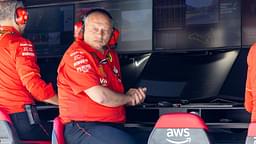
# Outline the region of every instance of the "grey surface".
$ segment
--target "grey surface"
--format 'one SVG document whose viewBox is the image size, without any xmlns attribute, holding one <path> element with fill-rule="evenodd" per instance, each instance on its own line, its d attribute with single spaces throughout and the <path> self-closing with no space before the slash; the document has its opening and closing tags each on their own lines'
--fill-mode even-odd
<svg viewBox="0 0 256 144">
<path fill-rule="evenodd" d="M 245 144 L 246 139 L 247 129 L 209 129 L 209 130 L 208 136 L 210 137 L 212 144 Z M 151 131 L 150 129 L 146 129 L 130 128 L 129 132 L 131 132 L 133 136 L 137 139 L 138 143 L 139 144 L 147 144 L 147 142 L 149 135 Z"/>
</svg>

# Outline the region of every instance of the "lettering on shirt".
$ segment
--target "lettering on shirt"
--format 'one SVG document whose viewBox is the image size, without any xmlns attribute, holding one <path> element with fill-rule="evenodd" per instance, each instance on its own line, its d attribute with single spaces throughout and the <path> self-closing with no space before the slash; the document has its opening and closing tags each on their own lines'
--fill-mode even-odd
<svg viewBox="0 0 256 144">
<path fill-rule="evenodd" d="M 33 45 L 32 44 L 27 42 L 24 42 L 19 44 L 18 52 L 18 56 L 26 56 L 27 58 L 27 56 L 31 57 L 35 57 L 36 56 L 34 50 Z"/>
<path fill-rule="evenodd" d="M 89 64 L 85 64 L 87 65 L 82 65 L 76 68 L 77 72 L 80 72 L 84 73 L 88 72 L 91 68 L 91 65 Z"/>
<path fill-rule="evenodd" d="M 22 56 L 34 56 L 36 55 L 32 52 L 22 52 Z"/>
<path fill-rule="evenodd" d="M 88 59 L 82 59 L 74 62 L 74 67 L 78 66 L 79 65 L 84 64 L 88 62 Z"/>
<path fill-rule="evenodd" d="M 22 47 L 29 46 L 27 47 L 32 47 L 32 44 L 28 43 L 20 43 L 20 46 Z"/>
<path fill-rule="evenodd" d="M 71 52 L 70 56 L 73 57 L 78 54 L 83 54 L 85 53 L 80 51 L 76 51 L 72 53 Z"/>
<path fill-rule="evenodd" d="M 100 78 L 100 84 L 103 86 L 107 86 L 108 82 L 106 79 L 102 78 Z"/>
<path fill-rule="evenodd" d="M 85 57 L 81 54 L 78 54 L 74 56 L 74 60 L 76 61 L 77 60 L 83 59 Z"/>
<path fill-rule="evenodd" d="M 76 70 L 78 72 L 85 73 L 89 71 L 92 67 L 89 63 L 89 60 L 85 57 L 84 52 L 80 51 L 76 51 L 70 54 L 70 55 L 73 59 L 73 66 Z"/>
</svg>

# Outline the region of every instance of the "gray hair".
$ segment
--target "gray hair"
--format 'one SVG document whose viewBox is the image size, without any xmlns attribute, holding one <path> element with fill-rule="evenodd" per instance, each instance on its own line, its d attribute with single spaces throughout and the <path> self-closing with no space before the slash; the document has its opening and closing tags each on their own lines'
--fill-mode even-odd
<svg viewBox="0 0 256 144">
<path fill-rule="evenodd" d="M 111 23 L 112 27 L 113 27 L 114 24 L 113 19 L 111 15 L 107 10 L 99 8 L 94 8 L 96 9 L 92 9 L 87 12 L 83 17 L 82 19 L 84 23 L 84 26 L 87 20 L 85 20 L 89 18 L 87 17 L 91 17 L 89 16 L 95 13 L 97 13 L 103 15 L 107 17 Z"/>
<path fill-rule="evenodd" d="M 7 20 L 11 20 L 15 18 L 15 16 L 16 8 L 20 6 L 23 7 L 23 3 L 21 1 L 13 0 L 0 0 L 0 21 Z"/>
</svg>

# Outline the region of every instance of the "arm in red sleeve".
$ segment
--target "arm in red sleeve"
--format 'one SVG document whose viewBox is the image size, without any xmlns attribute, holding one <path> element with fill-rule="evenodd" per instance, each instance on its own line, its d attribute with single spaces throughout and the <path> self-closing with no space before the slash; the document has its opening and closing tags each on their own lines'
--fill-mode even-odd
<svg viewBox="0 0 256 144">
<path fill-rule="evenodd" d="M 245 97 L 246 108 L 248 111 L 252 113 L 251 120 L 252 122 L 256 122 L 256 45 L 253 45 L 250 50 L 247 60 L 248 64 L 248 69 L 246 85 L 246 99 Z"/>
<path fill-rule="evenodd" d="M 252 87 L 251 91 L 252 89 L 252 105 L 253 103 L 252 110 L 252 115 L 251 120 L 254 122 L 256 122 L 256 51 L 254 51 L 255 55 L 254 53 L 253 59 L 250 79 L 252 85 L 251 89 Z M 256 47 L 255 48 L 256 50 Z"/>
<path fill-rule="evenodd" d="M 15 52 L 16 69 L 21 80 L 23 84 L 26 88 L 33 96 L 36 99 L 40 101 L 46 100 L 55 95 L 55 93 L 52 84 L 47 84 L 41 79 L 40 70 L 36 62 L 36 57 L 35 52 L 33 46 L 30 41 L 24 40 L 17 44 L 16 53 Z"/>
</svg>

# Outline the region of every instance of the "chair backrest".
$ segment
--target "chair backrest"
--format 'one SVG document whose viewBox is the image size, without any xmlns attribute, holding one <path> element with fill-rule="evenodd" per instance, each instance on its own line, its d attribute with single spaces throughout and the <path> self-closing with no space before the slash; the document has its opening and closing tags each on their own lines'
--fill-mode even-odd
<svg viewBox="0 0 256 144">
<path fill-rule="evenodd" d="M 19 140 L 18 136 L 11 120 L 8 114 L 5 110 L 0 108 L 0 143 L 13 144 L 51 144 L 51 142 L 49 141 L 43 141 L 25 140 L 23 141 Z"/>
<path fill-rule="evenodd" d="M 246 140 L 246 144 L 256 144 L 256 123 L 250 123 L 248 127 L 248 131 Z"/>
<path fill-rule="evenodd" d="M 53 126 L 52 139 L 52 144 L 65 144 L 64 135 L 64 131 L 63 133 L 64 129 L 64 125 L 60 117 L 56 117 L 53 122 Z"/>
<path fill-rule="evenodd" d="M 0 143 L 3 143 L 14 144 L 18 143 L 17 135 L 14 128 L 10 118 L 8 114 L 5 110 L 1 109 L 0 110 Z"/>
<path fill-rule="evenodd" d="M 148 144 L 210 144 L 210 141 L 207 135 L 208 128 L 205 124 L 201 117 L 195 114 L 187 113 L 171 113 L 167 114 L 161 115 L 154 127 L 153 131 L 152 131 L 148 140 Z"/>
</svg>

